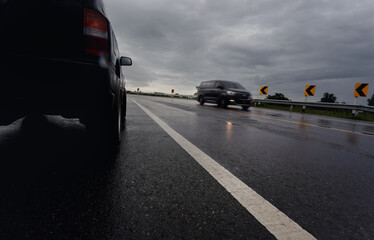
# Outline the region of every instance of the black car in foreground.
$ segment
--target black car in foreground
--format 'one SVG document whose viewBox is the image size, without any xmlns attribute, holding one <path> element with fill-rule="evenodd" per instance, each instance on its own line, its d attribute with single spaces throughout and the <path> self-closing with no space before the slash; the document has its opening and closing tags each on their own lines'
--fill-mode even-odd
<svg viewBox="0 0 374 240">
<path fill-rule="evenodd" d="M 128 66 L 133 64 L 130 58 L 120 56 L 114 32 L 105 12 L 102 0 L 1 0 L 0 8 L 0 125 L 6 125 L 23 116 L 58 115 L 68 118 L 78 118 L 86 127 L 88 133 L 98 139 L 111 143 L 118 142 L 126 111 L 126 97 L 125 84 L 121 66 Z"/>
<path fill-rule="evenodd" d="M 202 106 L 206 102 L 217 103 L 219 107 L 226 107 L 229 105 L 238 105 L 242 106 L 243 110 L 247 110 L 250 106 L 251 99 L 251 95 L 243 86 L 238 83 L 229 81 L 217 80 L 212 80 L 208 81 L 201 82 L 201 83 L 198 89 L 197 99 Z"/>
</svg>

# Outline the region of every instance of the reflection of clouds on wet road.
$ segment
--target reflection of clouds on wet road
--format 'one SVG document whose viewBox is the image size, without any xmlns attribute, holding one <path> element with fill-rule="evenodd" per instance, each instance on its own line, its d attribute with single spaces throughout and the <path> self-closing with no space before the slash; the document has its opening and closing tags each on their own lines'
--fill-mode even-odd
<svg viewBox="0 0 374 240">
<path fill-rule="evenodd" d="M 346 134 L 346 139 L 347 143 L 351 144 L 349 145 L 357 146 L 360 142 L 360 136 L 352 134 L 348 134 L 350 133 Z"/>
</svg>

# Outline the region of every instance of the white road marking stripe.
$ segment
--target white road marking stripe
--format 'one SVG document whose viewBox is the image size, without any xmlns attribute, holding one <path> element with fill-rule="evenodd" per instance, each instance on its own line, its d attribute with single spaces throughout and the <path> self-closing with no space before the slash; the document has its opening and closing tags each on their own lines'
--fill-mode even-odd
<svg viewBox="0 0 374 240">
<path fill-rule="evenodd" d="M 286 239 L 298 239 L 302 240 L 317 239 L 309 233 L 267 201 L 253 190 L 210 157 L 182 136 L 169 126 L 162 120 L 136 101 L 132 100 L 135 103 L 146 113 L 173 139 L 188 153 L 209 173 L 251 214 L 277 238 L 281 240 Z"/>
</svg>

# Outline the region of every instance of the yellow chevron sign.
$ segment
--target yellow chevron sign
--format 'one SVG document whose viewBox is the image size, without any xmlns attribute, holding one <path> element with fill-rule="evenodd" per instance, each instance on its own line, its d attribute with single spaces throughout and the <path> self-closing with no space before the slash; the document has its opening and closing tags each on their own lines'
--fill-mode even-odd
<svg viewBox="0 0 374 240">
<path fill-rule="evenodd" d="M 263 95 L 267 95 L 268 91 L 268 86 L 261 86 L 260 89 L 259 94 L 261 95 L 265 94 Z"/>
<path fill-rule="evenodd" d="M 357 97 L 366 97 L 367 95 L 369 84 L 367 83 L 356 83 L 355 86 L 354 96 Z"/>
<path fill-rule="evenodd" d="M 304 96 L 314 96 L 315 94 L 316 86 L 314 85 L 306 85 L 305 87 Z"/>
</svg>

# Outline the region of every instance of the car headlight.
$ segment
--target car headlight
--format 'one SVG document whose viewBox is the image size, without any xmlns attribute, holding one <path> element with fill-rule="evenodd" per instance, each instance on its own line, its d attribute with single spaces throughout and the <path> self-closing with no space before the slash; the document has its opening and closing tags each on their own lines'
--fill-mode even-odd
<svg viewBox="0 0 374 240">
<path fill-rule="evenodd" d="M 235 95 L 235 92 L 231 91 L 227 91 L 227 94 L 230 95 Z"/>
</svg>

